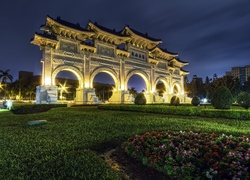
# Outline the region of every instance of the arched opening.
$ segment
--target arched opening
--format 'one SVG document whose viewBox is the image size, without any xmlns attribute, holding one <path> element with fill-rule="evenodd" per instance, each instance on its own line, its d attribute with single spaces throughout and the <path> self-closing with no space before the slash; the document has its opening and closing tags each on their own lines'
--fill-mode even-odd
<svg viewBox="0 0 250 180">
<path fill-rule="evenodd" d="M 95 88 L 95 92 L 97 97 L 98 97 L 100 101 L 104 102 L 110 100 L 108 99 L 112 96 L 112 92 L 115 88 L 115 82 L 112 76 L 107 72 L 100 72 L 96 74 L 93 80 L 93 82 L 92 87 Z"/>
<path fill-rule="evenodd" d="M 181 87 L 179 83 L 174 83 L 172 87 L 172 93 L 176 95 L 182 94 L 181 93 Z"/>
<path fill-rule="evenodd" d="M 178 88 L 175 84 L 173 88 L 173 93 L 176 94 L 178 94 L 179 90 L 178 92 Z"/>
<path fill-rule="evenodd" d="M 159 80 L 156 85 L 156 90 L 155 90 L 159 95 L 159 96 L 163 97 L 163 96 L 166 91 L 166 87 L 163 81 Z"/>
<path fill-rule="evenodd" d="M 147 88 L 146 83 L 143 77 L 139 74 L 135 74 L 131 76 L 128 81 L 127 86 L 128 90 L 133 97 L 137 97 L 136 96 L 138 93 L 147 91 Z"/>
<path fill-rule="evenodd" d="M 79 81 L 76 75 L 72 72 L 68 70 L 63 70 L 59 72 L 58 72 L 55 76 L 54 82 L 57 87 L 58 85 L 58 100 L 67 101 L 72 101 L 75 99 L 76 95 L 76 88 L 80 87 L 79 86 Z"/>
</svg>

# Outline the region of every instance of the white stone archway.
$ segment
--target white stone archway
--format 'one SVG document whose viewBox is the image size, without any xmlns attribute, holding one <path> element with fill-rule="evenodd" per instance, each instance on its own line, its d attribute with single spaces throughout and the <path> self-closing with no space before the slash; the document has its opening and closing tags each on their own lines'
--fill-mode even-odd
<svg viewBox="0 0 250 180">
<path fill-rule="evenodd" d="M 146 90 L 145 95 L 147 99 L 147 103 L 156 103 L 169 102 L 169 98 L 173 95 L 173 87 L 176 85 L 183 101 L 184 101 L 184 95 L 183 76 L 189 73 L 181 68 L 189 63 L 181 61 L 176 53 L 172 53 L 166 50 L 162 49 L 158 46 L 162 41 L 143 34 L 127 26 L 121 31 L 114 31 L 89 21 L 85 29 L 78 24 L 73 24 L 59 18 L 55 19 L 47 16 L 45 24 L 41 29 L 44 33 L 36 33 L 31 43 L 39 46 L 43 53 L 42 60 L 42 84 L 37 87 L 36 98 L 36 103 L 57 103 L 57 86 L 55 86 L 55 77 L 60 71 L 65 70 L 73 72 L 77 77 L 79 81 L 79 86 L 76 91 L 76 104 L 94 104 L 99 103 L 93 87 L 93 80 L 96 75 L 101 72 L 108 73 L 113 79 L 115 83 L 115 89 L 111 98 L 109 99 L 110 103 L 132 103 L 133 99 L 128 90 L 128 82 L 131 77 L 136 74 L 142 77 L 146 85 Z M 156 84 L 160 79 L 167 88 L 166 97 L 162 98 L 155 92 L 155 88 Z"/>
</svg>

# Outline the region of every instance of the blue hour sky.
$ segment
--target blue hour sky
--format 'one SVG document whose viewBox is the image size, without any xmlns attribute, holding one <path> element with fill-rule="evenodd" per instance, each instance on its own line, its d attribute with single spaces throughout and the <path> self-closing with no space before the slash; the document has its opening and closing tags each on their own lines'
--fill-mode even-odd
<svg viewBox="0 0 250 180">
<path fill-rule="evenodd" d="M 40 32 L 40 25 L 44 24 L 47 14 L 55 19 L 58 15 L 64 20 L 74 23 L 79 23 L 82 27 L 86 26 L 89 20 L 111 29 L 121 30 L 127 24 L 134 29 L 157 39 L 162 39 L 161 48 L 167 48 L 169 51 L 178 53 L 181 60 L 189 62 L 189 65 L 184 67 L 185 70 L 190 71 L 189 80 L 195 75 L 205 78 L 207 76 L 212 77 L 214 73 L 221 77 L 234 66 L 241 66 L 250 65 L 250 0 L 244 0 L 162 0 L 128 0 L 124 1 L 116 0 L 93 0 L 87 1 L 65 0 L 45 0 L 41 1 L 27 0 L 19 1 L 10 0 L 1 2 L 0 11 L 0 20 L 1 24 L 0 33 L 0 69 L 4 70 L 9 69 L 15 80 L 18 76 L 18 70 L 31 71 L 35 74 L 41 74 L 42 69 L 40 61 L 42 56 L 41 52 L 37 46 L 30 44 L 30 40 L 33 36 L 35 32 Z"/>
</svg>

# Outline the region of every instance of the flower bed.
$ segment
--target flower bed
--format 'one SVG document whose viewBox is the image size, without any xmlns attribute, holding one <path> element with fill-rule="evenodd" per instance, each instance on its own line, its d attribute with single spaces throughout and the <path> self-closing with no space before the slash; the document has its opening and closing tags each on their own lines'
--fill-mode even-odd
<svg viewBox="0 0 250 180">
<path fill-rule="evenodd" d="M 137 135 L 133 138 L 128 139 L 122 146 L 126 153 L 139 160 L 144 164 L 153 167 L 159 171 L 163 172 L 172 177 L 179 179 L 184 177 L 188 179 L 194 178 L 205 179 L 250 179 L 250 141 L 248 136 L 237 137 L 224 135 L 225 134 L 220 135 L 205 133 L 184 132 L 170 131 L 157 132 L 153 131 L 142 135 Z"/>
</svg>

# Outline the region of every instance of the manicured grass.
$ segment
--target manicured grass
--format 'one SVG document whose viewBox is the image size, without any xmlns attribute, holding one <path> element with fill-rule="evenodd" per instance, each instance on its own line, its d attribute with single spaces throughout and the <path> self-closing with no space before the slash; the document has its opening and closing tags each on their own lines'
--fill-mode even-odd
<svg viewBox="0 0 250 180">
<path fill-rule="evenodd" d="M 106 148 L 112 148 L 120 145 L 127 139 L 137 134 L 142 134 L 148 131 L 173 130 L 182 130 L 198 132 L 214 132 L 218 134 L 222 133 L 236 135 L 250 135 L 250 121 L 244 120 L 213 119 L 197 117 L 183 116 L 174 116 L 162 114 L 122 111 L 103 110 L 93 107 L 78 107 L 66 108 L 58 107 L 42 113 L 19 115 L 12 114 L 11 112 L 0 112 L 0 167 L 1 171 L 0 175 L 0 179 L 68 179 L 122 179 L 119 174 L 105 164 L 104 160 L 99 157 L 98 152 L 102 151 Z M 48 120 L 47 124 L 28 126 L 27 122 L 33 120 Z"/>
</svg>

